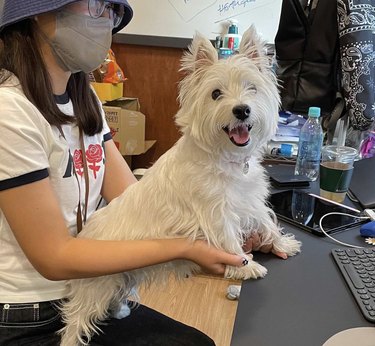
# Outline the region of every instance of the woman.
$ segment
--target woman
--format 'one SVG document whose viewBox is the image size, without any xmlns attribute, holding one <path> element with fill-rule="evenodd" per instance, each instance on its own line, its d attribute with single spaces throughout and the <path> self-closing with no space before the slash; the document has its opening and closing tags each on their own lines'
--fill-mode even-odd
<svg viewBox="0 0 375 346">
<path fill-rule="evenodd" d="M 1 130 L 0 145 L 0 345 L 58 345 L 59 339 L 56 333 L 63 325 L 55 305 L 66 293 L 65 280 L 112 274 L 180 258 L 194 261 L 207 271 L 216 274 L 222 274 L 226 265 L 242 265 L 243 258 L 210 247 L 203 241 L 190 242 L 186 239 L 128 241 L 104 241 L 75 238 L 82 222 L 94 212 L 102 197 L 108 203 L 126 189 L 135 179 L 113 142 L 98 99 L 90 88 L 86 74 L 100 65 L 110 48 L 112 35 L 124 27 L 132 19 L 132 11 L 126 0 L 109 1 L 95 0 L 2 0 L 0 4 L 0 36 L 1 42 L 0 65 L 0 126 Z M 123 320 L 109 319 L 103 329 L 103 333 L 93 338 L 91 345 L 212 345 L 213 341 L 200 332 L 141 305 Z"/>
</svg>

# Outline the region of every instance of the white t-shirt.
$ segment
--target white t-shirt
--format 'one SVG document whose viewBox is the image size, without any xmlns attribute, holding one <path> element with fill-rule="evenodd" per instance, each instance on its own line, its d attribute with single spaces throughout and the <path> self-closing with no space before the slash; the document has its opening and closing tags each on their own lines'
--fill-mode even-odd
<svg viewBox="0 0 375 346">
<path fill-rule="evenodd" d="M 48 177 L 59 201 L 63 216 L 72 235 L 76 234 L 77 209 L 79 198 L 79 191 L 77 179 L 72 172 L 75 167 L 80 184 L 82 210 L 84 210 L 85 194 L 85 186 L 79 137 L 79 132 L 77 126 L 70 124 L 62 126 L 65 138 L 61 136 L 59 131 L 56 127 L 49 124 L 38 110 L 25 96 L 16 78 L 14 76 L 0 87 L 0 190 L 8 189 L 37 181 Z M 63 298 L 66 291 L 65 281 L 51 281 L 44 278 L 36 271 L 28 260 L 19 246 L 1 210 L 0 211 L 0 303 L 16 303 L 45 301 Z M 84 135 L 84 141 L 89 177 L 89 197 L 87 217 L 96 209 L 101 198 L 100 193 L 104 174 L 105 164 L 104 141 L 111 139 L 110 131 L 104 119 L 105 124 L 101 133 L 90 137 Z M 68 115 L 74 116 L 71 102 L 67 96 L 64 105 L 57 99 L 58 107 Z M 22 204 L 17 207 L 22 217 Z"/>
</svg>

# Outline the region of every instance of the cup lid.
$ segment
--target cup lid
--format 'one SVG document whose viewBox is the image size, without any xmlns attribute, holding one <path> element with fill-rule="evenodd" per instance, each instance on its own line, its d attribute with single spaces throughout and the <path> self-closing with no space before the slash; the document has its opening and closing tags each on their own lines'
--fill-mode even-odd
<svg viewBox="0 0 375 346">
<path fill-rule="evenodd" d="M 350 147 L 346 146 L 328 145 L 327 146 L 323 146 L 321 152 L 322 154 L 322 158 L 327 157 L 331 157 L 329 156 L 340 158 L 336 161 L 351 161 L 355 159 L 357 157 L 358 153 L 357 149 Z"/>
</svg>

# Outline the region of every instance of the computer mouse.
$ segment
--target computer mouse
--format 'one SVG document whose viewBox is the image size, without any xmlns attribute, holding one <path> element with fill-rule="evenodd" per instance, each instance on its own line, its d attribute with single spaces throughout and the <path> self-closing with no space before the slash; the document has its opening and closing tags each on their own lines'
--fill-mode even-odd
<svg viewBox="0 0 375 346">
<path fill-rule="evenodd" d="M 357 327 L 355 328 L 351 328 L 337 333 L 330 337 L 322 346 L 354 346 L 352 345 L 361 346 L 366 346 L 373 345 L 373 342 L 370 340 L 374 340 L 375 334 L 375 327 Z"/>
<path fill-rule="evenodd" d="M 360 232 L 361 236 L 366 237 L 375 237 L 375 221 L 372 221 L 365 224 L 360 227 Z"/>
</svg>

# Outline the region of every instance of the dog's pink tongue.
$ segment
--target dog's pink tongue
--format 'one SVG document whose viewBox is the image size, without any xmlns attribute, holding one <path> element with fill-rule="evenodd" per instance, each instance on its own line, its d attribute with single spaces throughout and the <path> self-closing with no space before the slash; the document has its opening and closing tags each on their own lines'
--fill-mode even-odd
<svg viewBox="0 0 375 346">
<path fill-rule="evenodd" d="M 247 142 L 249 139 L 249 134 L 248 127 L 246 126 L 241 126 L 234 128 L 229 131 L 229 135 L 235 142 L 239 144 L 243 144 Z"/>
</svg>

